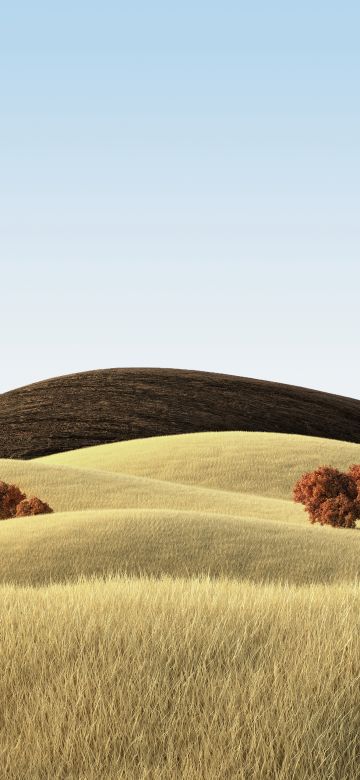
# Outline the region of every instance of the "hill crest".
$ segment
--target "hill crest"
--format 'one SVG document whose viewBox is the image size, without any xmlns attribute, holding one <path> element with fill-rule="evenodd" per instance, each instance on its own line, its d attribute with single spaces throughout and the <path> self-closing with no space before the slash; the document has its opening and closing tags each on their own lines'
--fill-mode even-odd
<svg viewBox="0 0 360 780">
<path fill-rule="evenodd" d="M 212 431 L 241 430 L 300 434 L 360 443 L 360 401 L 315 390 L 268 381 L 207 372 L 179 369 L 145 368 L 114 368 L 67 375 L 50 379 L 9 391 L 0 395 L 0 458 L 28 458 L 100 444 L 153 436 Z"/>
</svg>

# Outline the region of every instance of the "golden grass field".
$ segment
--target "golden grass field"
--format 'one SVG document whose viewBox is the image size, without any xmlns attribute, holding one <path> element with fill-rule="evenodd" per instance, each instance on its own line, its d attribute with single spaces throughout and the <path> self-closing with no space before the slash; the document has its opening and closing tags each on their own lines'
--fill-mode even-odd
<svg viewBox="0 0 360 780">
<path fill-rule="evenodd" d="M 291 503 L 292 484 L 303 472 L 326 462 L 343 469 L 360 460 L 360 445 L 290 435 L 233 432 L 174 436 L 104 445 L 31 461 L 0 460 L 0 477 L 51 503 L 55 514 L 0 522 L 0 604 L 1 658 L 0 745 L 4 777 L 13 780 L 71 779 L 208 780 L 359 780 L 360 682 L 360 531 L 311 526 L 302 508 Z"/>
</svg>

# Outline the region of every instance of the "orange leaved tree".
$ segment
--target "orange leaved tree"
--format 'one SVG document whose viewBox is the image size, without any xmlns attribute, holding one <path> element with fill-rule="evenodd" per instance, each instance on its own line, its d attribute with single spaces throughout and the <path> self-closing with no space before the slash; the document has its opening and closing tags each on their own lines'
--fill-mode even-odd
<svg viewBox="0 0 360 780">
<path fill-rule="evenodd" d="M 355 466 L 346 474 L 330 466 L 323 466 L 305 474 L 299 479 L 294 488 L 293 495 L 294 501 L 303 504 L 308 513 L 311 523 L 327 524 L 337 527 L 355 528 L 357 519 L 360 519 L 360 473 L 358 483 L 355 477 L 355 470 L 360 468 Z"/>
<path fill-rule="evenodd" d="M 0 481 L 0 520 L 18 516 L 33 515 L 53 512 L 50 506 L 46 503 L 35 497 L 27 499 L 24 493 L 15 485 Z"/>
<path fill-rule="evenodd" d="M 25 498 L 19 502 L 16 508 L 16 517 L 35 515 L 41 514 L 52 513 L 53 511 L 47 503 L 43 501 L 36 497 L 29 498 Z"/>
<path fill-rule="evenodd" d="M 25 498 L 25 494 L 22 493 L 18 487 L 14 485 L 10 485 L 3 481 L 0 481 L 0 519 L 10 518 L 16 514 L 16 510 L 17 504 Z"/>
</svg>

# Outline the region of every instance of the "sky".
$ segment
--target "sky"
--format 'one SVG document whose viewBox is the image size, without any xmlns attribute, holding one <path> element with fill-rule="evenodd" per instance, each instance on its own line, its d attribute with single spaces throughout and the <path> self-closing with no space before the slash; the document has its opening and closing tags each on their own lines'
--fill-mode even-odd
<svg viewBox="0 0 360 780">
<path fill-rule="evenodd" d="M 0 392 L 53 376 L 98 368 L 145 366 L 198 369 L 278 381 L 360 398 L 359 337 L 360 305 L 360 103 L 359 2 L 308 0 L 298 2 L 184 0 L 176 2 L 64 0 L 60 3 L 12 0 L 0 9 L 0 313 L 1 353 Z"/>
</svg>

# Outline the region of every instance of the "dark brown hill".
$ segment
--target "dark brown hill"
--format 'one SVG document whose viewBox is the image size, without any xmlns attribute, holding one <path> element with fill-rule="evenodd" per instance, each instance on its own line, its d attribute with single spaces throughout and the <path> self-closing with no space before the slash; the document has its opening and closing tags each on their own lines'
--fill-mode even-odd
<svg viewBox="0 0 360 780">
<path fill-rule="evenodd" d="M 265 431 L 303 434 L 356 442 L 360 442 L 360 401 L 348 398 L 293 386 L 227 375 L 184 370 L 131 368 L 93 371 L 59 377 L 20 388 L 0 395 L 0 457 L 27 458 L 108 442 L 151 436 L 206 431 L 237 430 Z"/>
</svg>

